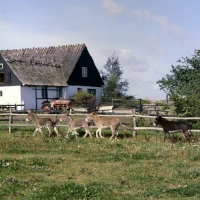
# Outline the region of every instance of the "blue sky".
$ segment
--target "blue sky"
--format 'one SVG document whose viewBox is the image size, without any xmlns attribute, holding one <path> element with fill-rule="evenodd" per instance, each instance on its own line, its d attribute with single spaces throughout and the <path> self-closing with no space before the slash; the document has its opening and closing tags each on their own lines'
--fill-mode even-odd
<svg viewBox="0 0 200 200">
<path fill-rule="evenodd" d="M 128 94 L 140 98 L 144 98 L 153 100 L 166 99 L 166 94 L 162 91 L 160 91 L 156 81 L 164 77 L 170 73 L 171 66 L 176 64 L 178 59 L 186 56 L 191 57 L 195 49 L 199 49 L 200 45 L 200 1 L 198 0 L 104 0 L 28 0 L 0 0 L 0 50 L 55 46 L 73 44 L 81 44 L 85 43 L 98 69 L 103 70 L 107 60 L 114 52 L 119 59 L 123 72 L 123 79 L 127 79 L 130 84 Z"/>
</svg>

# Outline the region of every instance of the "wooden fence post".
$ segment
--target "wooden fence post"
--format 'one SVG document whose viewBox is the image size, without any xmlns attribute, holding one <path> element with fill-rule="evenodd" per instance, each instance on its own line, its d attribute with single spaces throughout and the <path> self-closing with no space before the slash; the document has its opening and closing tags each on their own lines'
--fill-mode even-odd
<svg viewBox="0 0 200 200">
<path fill-rule="evenodd" d="M 9 121 L 9 135 L 12 131 L 12 127 L 13 119 L 12 112 L 12 108 L 10 108 L 10 112 Z"/>
<path fill-rule="evenodd" d="M 135 109 L 132 110 L 133 116 L 133 137 L 137 137 L 137 133 L 135 129 L 136 125 L 136 120 L 135 113 Z"/>
<path fill-rule="evenodd" d="M 155 109 L 156 115 L 158 110 L 158 105 L 159 104 L 155 103 Z"/>
</svg>

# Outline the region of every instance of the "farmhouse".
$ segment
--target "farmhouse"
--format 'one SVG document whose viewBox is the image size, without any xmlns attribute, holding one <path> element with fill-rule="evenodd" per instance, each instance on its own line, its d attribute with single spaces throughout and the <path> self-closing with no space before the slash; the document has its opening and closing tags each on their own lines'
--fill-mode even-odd
<svg viewBox="0 0 200 200">
<path fill-rule="evenodd" d="M 0 50 L 0 105 L 5 104 L 24 104 L 24 109 L 41 109 L 42 102 L 60 98 L 71 99 L 75 92 L 83 90 L 96 95 L 97 102 L 99 101 L 102 93 L 103 82 L 92 58 L 85 44 L 78 44 L 76 45 L 67 45 L 55 47 L 37 48 L 31 48 L 16 50 Z"/>
</svg>

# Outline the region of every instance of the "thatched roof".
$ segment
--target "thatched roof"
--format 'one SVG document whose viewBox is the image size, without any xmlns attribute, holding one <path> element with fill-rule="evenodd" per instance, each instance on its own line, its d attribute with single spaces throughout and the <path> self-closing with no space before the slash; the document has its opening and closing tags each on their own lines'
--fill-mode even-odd
<svg viewBox="0 0 200 200">
<path fill-rule="evenodd" d="M 3 58 L 7 63 L 14 73 L 19 79 L 23 85 L 40 85 L 53 86 L 51 85 L 58 86 L 67 86 L 67 82 L 74 68 L 84 49 L 88 48 L 83 44 L 79 44 L 77 45 L 67 45 L 55 47 L 51 46 L 52 47 L 40 48 L 30 48 L 18 50 L 1 50 L 0 53 Z"/>
</svg>

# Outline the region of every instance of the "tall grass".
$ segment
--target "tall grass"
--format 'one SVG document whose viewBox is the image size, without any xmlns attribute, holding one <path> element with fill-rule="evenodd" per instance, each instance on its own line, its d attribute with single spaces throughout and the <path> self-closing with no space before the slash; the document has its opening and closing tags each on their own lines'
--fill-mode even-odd
<svg viewBox="0 0 200 200">
<path fill-rule="evenodd" d="M 137 139 L 132 138 L 131 132 L 126 132 L 120 131 L 119 139 L 113 140 L 108 139 L 111 133 L 107 130 L 102 133 L 107 137 L 103 139 L 91 138 L 81 138 L 83 131 L 79 131 L 80 135 L 77 139 L 72 136 L 65 138 L 63 134 L 59 139 L 55 137 L 47 138 L 40 135 L 32 136 L 34 128 L 18 128 L 14 129 L 12 134 L 8 134 L 6 129 L 2 127 L 1 131 L 0 146 L 0 195 L 1 199 L 93 199 L 178 199 L 200 199 L 200 193 L 199 187 L 200 177 L 200 146 L 199 142 L 183 143 L 182 141 L 175 143 L 163 142 L 163 132 L 139 131 Z M 65 129 L 60 129 L 60 132 L 64 133 Z"/>
</svg>

